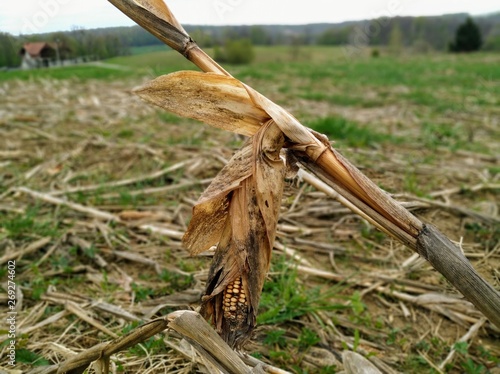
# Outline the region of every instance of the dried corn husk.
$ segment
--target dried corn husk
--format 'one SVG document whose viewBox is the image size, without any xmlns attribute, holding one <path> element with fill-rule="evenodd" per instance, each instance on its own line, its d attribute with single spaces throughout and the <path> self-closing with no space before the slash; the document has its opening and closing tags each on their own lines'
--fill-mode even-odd
<svg viewBox="0 0 500 374">
<path fill-rule="evenodd" d="M 269 120 L 229 162 L 212 183 L 202 196 L 193 211 L 193 217 L 183 239 L 186 248 L 193 254 L 203 251 L 218 242 L 217 247 L 210 271 L 201 312 L 207 318 L 211 318 L 216 328 L 227 342 L 233 346 L 240 346 L 249 336 L 255 325 L 257 310 L 264 282 L 270 263 L 271 253 L 274 243 L 284 180 L 284 164 L 279 155 L 284 143 L 284 136 L 273 120 Z"/>
</svg>

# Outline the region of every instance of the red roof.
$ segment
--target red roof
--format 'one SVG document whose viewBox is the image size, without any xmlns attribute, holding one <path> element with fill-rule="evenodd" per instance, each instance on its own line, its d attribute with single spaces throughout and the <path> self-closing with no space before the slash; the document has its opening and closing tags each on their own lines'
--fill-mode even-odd
<svg viewBox="0 0 500 374">
<path fill-rule="evenodd" d="M 40 56 L 41 53 L 44 48 L 56 49 L 54 48 L 56 47 L 51 44 L 53 43 L 41 42 L 32 42 L 24 44 L 24 45 L 21 51 L 21 55 L 22 54 L 28 53 L 30 56 L 35 57 Z"/>
</svg>

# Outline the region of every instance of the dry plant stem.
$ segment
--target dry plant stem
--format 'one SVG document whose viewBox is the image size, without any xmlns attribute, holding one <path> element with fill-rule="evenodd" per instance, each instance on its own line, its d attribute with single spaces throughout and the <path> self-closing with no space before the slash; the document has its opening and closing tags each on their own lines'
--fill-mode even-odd
<svg viewBox="0 0 500 374">
<path fill-rule="evenodd" d="M 364 357 L 356 352 L 348 351 L 343 351 L 342 356 L 345 372 L 348 374 L 366 373 L 369 374 L 383 374 L 373 364 Z"/>
<path fill-rule="evenodd" d="M 99 330 L 114 338 L 118 338 L 118 335 L 116 334 L 88 315 L 86 311 L 82 309 L 79 305 L 70 301 L 65 304 L 67 310 L 75 315 L 82 320 L 93 326 Z"/>
<path fill-rule="evenodd" d="M 228 76 L 232 76 L 202 50 L 198 46 L 184 31 L 179 29 L 179 24 L 170 13 L 170 19 L 166 20 L 159 17 L 133 0 L 108 0 L 115 6 L 144 28 L 168 45 L 180 53 L 197 66 L 204 72 L 210 72 Z M 326 156 L 322 155 L 317 161 L 321 165 L 346 186 L 348 190 L 355 191 L 362 199 L 370 202 L 375 209 L 379 207 L 376 201 L 362 189 L 345 168 L 333 154 L 329 152 L 325 152 Z M 400 213 L 400 215 L 404 215 L 405 209 L 399 207 L 395 211 Z M 316 152 L 315 147 L 309 147 L 312 153 Z M 317 158 L 315 154 L 308 154 L 313 157 L 313 160 Z M 390 215 L 386 214 L 386 218 L 393 219 Z M 410 231 L 410 227 L 406 227 L 407 231 Z M 248 86 L 249 93 L 252 91 Z M 177 29 L 174 25 L 178 25 Z"/>
<path fill-rule="evenodd" d="M 475 192 L 483 190 L 500 190 L 500 184 L 490 183 L 482 183 L 472 186 L 464 186 L 456 187 L 444 190 L 433 192 L 429 194 L 432 197 L 437 197 L 455 194 L 462 193 L 465 191 Z"/>
<path fill-rule="evenodd" d="M 494 324 L 500 328 L 500 293 L 493 288 L 488 282 L 479 275 L 459 248 L 453 244 L 450 240 L 431 225 L 425 225 L 422 231 L 419 233 L 417 245 L 417 252 L 428 261 L 437 270 L 442 274 L 471 302 Z"/>
<path fill-rule="evenodd" d="M 81 373 L 86 370 L 86 369 L 90 363 L 99 359 L 109 358 L 111 355 L 140 343 L 165 330 L 168 326 L 168 319 L 158 319 L 141 326 L 135 329 L 131 332 L 111 342 L 100 344 L 89 349 L 62 363 L 59 367 L 57 371 L 58 374 L 66 373 L 71 374 Z"/>
<path fill-rule="evenodd" d="M 208 324 L 198 313 L 186 311 L 170 323 L 169 327 L 183 335 L 185 339 L 199 351 L 204 357 L 209 358 L 211 362 L 215 364 L 225 373 L 250 373 L 252 372 L 243 362 L 238 356 Z"/>
<path fill-rule="evenodd" d="M 244 362 L 249 365 L 255 367 L 260 365 L 265 373 L 272 374 L 292 374 L 292 373 L 267 364 L 254 357 L 244 353 L 239 352 L 239 356 Z"/>
<path fill-rule="evenodd" d="M 341 195 L 331 187 L 312 174 L 308 172 L 303 169 L 298 170 L 297 177 L 322 192 L 326 195 L 338 201 L 345 206 L 381 230 L 389 234 L 384 227 L 374 220 L 368 215 L 364 213 L 364 211 L 360 209 L 343 196 Z"/>
<path fill-rule="evenodd" d="M 418 350 L 417 351 L 422 358 L 426 361 L 428 365 L 432 367 L 438 374 L 445 374 L 427 355 L 425 352 Z"/>
<path fill-rule="evenodd" d="M 69 312 L 65 310 L 63 310 L 32 326 L 26 327 L 24 327 L 18 330 L 19 335 L 20 334 L 28 334 L 41 328 L 51 324 L 66 316 Z M 7 339 L 7 335 L 2 335 L 4 336 L 0 336 L 0 340 L 2 340 Z"/>
<path fill-rule="evenodd" d="M 464 208 L 457 206 L 453 206 L 449 204 L 424 198 L 413 196 L 401 195 L 402 198 L 409 198 L 415 201 L 424 203 L 430 206 L 434 206 L 444 210 L 453 211 L 457 212 L 464 216 L 468 216 L 476 220 L 484 222 L 488 224 L 500 224 L 500 218 L 495 217 L 479 213 L 469 209 Z"/>
<path fill-rule="evenodd" d="M 407 211 L 397 203 L 391 204 L 381 207 L 380 203 L 386 199 L 387 195 L 382 193 L 378 196 L 370 194 L 358 183 L 359 179 L 368 183 L 371 188 L 369 193 L 379 191 L 378 187 L 354 167 L 348 164 L 351 168 L 347 169 L 344 159 L 333 150 L 327 150 L 318 159 L 316 153 L 316 147 L 307 147 L 313 160 L 317 159 L 318 164 L 349 191 L 353 191 L 355 196 L 366 202 L 374 209 L 380 212 L 389 220 L 396 224 L 403 225 L 406 232 L 416 234 L 423 225 Z M 169 20 L 162 19 L 132 0 L 108 0 L 114 5 L 137 23 L 184 56 L 205 72 L 210 72 L 230 76 L 230 74 L 208 56 L 197 45 L 184 31 L 172 26 L 179 24 L 169 11 Z M 257 92 L 246 86 L 249 94 L 253 93 L 258 96 Z M 351 175 L 353 171 L 358 173 L 358 180 Z"/>
<path fill-rule="evenodd" d="M 318 158 L 315 154 L 308 154 L 314 161 L 317 157 L 318 164 L 339 183 L 361 200 L 366 202 L 375 210 L 383 214 L 385 218 L 402 227 L 404 231 L 415 235 L 423 225 L 405 209 L 393 201 L 380 206 L 388 196 L 380 191 L 380 189 L 353 166 L 349 164 L 350 168 L 346 169 L 346 160 L 333 150 L 329 149 Z M 189 36 L 165 20 L 155 15 L 132 0 L 108 0 L 115 6 L 148 31 L 191 61 L 203 71 L 229 76 L 231 75 L 201 50 Z M 370 188 L 370 194 L 358 183 L 359 179 L 366 182 Z M 316 152 L 315 147 L 307 147 L 312 153 Z M 381 196 L 373 195 L 374 191 L 379 191 Z M 249 93 L 253 92 L 257 95 L 259 94 L 248 87 Z M 358 180 L 352 176 L 357 172 Z M 170 23 L 173 17 L 170 13 Z M 178 24 L 175 18 L 173 24 Z"/>
<path fill-rule="evenodd" d="M 38 192 L 25 187 L 20 187 L 16 190 L 32 196 L 33 198 L 41 200 L 51 204 L 58 205 L 66 206 L 76 211 L 78 211 L 95 218 L 100 219 L 112 221 L 119 221 L 118 217 L 114 215 L 107 212 L 104 212 L 94 208 L 84 206 L 80 204 L 74 203 L 58 198 L 54 197 L 50 195 Z"/>
<path fill-rule="evenodd" d="M 43 373 L 61 373 L 76 374 L 83 373 L 92 362 L 99 360 L 104 373 L 108 372 L 107 363 L 112 355 L 144 341 L 168 328 L 175 330 L 193 345 L 203 357 L 215 364 L 224 373 L 239 374 L 264 373 L 259 367 L 252 369 L 245 365 L 241 359 L 219 336 L 198 313 L 189 311 L 179 311 L 145 324 L 133 330 L 129 333 L 110 342 L 100 344 L 80 353 L 59 365 L 52 366 Z"/>
<path fill-rule="evenodd" d="M 334 179 L 310 159 L 299 156 L 300 162 L 317 175 L 326 183 L 341 195 L 345 197 L 351 202 L 377 222 L 379 227 L 383 227 L 385 232 L 399 240 L 422 256 L 486 316 L 496 326 L 500 327 L 500 293 L 481 277 L 472 266 L 469 261 L 456 245 L 431 225 L 423 225 L 415 238 L 410 236 L 399 228 L 386 220 L 381 215 L 374 211 L 363 202 L 357 199 L 347 191 L 337 185 Z"/>
<path fill-rule="evenodd" d="M 306 155 L 299 153 L 295 153 L 300 162 L 304 166 L 340 195 L 342 198 L 337 200 L 341 203 L 351 209 L 355 206 L 354 212 L 361 215 L 364 218 L 369 217 L 368 221 L 372 223 L 387 234 L 397 239 L 411 249 L 416 250 L 417 244 L 416 235 L 411 235 L 402 228 L 390 221 L 385 217 L 366 203 L 338 184 L 337 179 L 323 169 Z"/>
<path fill-rule="evenodd" d="M 51 240 L 53 238 L 49 237 L 45 237 L 45 238 L 40 239 L 24 248 L 20 250 L 12 252 L 8 252 L 4 254 L 5 255 L 0 258 L 0 265 L 4 264 L 5 263 L 10 260 L 17 259 L 21 258 L 23 256 L 36 251 L 41 248 L 48 244 Z"/>
<path fill-rule="evenodd" d="M 140 343 L 161 332 L 169 327 L 176 331 L 192 344 L 204 358 L 215 364 L 224 373 L 246 374 L 255 373 L 261 373 L 257 367 L 253 370 L 246 366 L 241 359 L 219 336 L 197 312 L 182 311 L 173 313 L 163 318 L 152 321 L 137 328 L 126 335 L 107 343 L 103 343 L 89 349 L 77 355 L 57 366 L 52 366 L 46 373 L 71 373 L 81 373 L 94 361 L 99 360 L 104 366 L 104 371 L 107 372 L 106 363 L 113 354 Z"/>
<path fill-rule="evenodd" d="M 459 298 L 448 295 L 435 293 L 437 291 L 431 290 L 431 291 L 412 286 L 408 286 L 406 281 L 401 285 L 397 274 L 390 277 L 374 274 L 369 274 L 358 277 L 324 271 L 309 267 L 302 266 L 298 266 L 296 270 L 301 273 L 351 285 L 364 288 L 362 295 L 372 291 L 387 295 L 400 301 L 424 308 L 442 315 L 453 321 L 466 329 L 470 323 L 477 323 L 480 318 L 477 318 L 478 313 L 474 308 L 472 304 L 464 299 Z M 337 316 L 341 325 L 349 327 L 351 323 L 346 319 Z M 361 327 L 352 324 L 353 329 Z M 386 283 L 391 284 L 387 286 L 380 286 Z"/>
<path fill-rule="evenodd" d="M 35 191 L 25 187 L 20 187 L 15 190 L 29 195 L 36 199 L 55 205 L 64 206 L 99 220 L 111 221 L 120 223 L 124 223 L 119 216 L 107 212 L 68 201 L 64 199 L 58 198 L 48 194 Z M 142 224 L 137 226 L 140 229 L 179 240 L 183 237 L 183 233 L 178 231 L 147 224 Z M 41 241 L 33 244 L 25 249 L 26 253 L 36 250 L 34 246 L 39 244 Z M 0 258 L 0 261 L 7 261 L 13 254 L 10 254 Z M 15 255 L 18 256 L 25 252 L 19 253 L 16 252 Z"/>
<path fill-rule="evenodd" d="M 360 200 L 364 202 L 370 207 L 410 235 L 414 236 L 418 234 L 423 226 L 422 222 L 419 220 L 383 191 L 373 182 L 334 149 L 330 148 L 316 161 L 317 165 L 324 170 L 331 180 L 339 184 L 352 193 Z M 340 179 L 336 178 L 339 168 L 346 170 L 350 178 L 344 178 Z M 355 184 L 356 188 L 352 189 L 351 184 Z M 361 189 L 362 193 L 355 193 Z"/>
<path fill-rule="evenodd" d="M 154 14 L 144 7 L 140 6 L 137 1 L 129 0 L 108 0 L 111 3 L 126 15 L 166 44 L 180 53 L 197 66 L 203 71 L 208 72 L 215 72 L 223 75 L 230 76 L 230 74 L 218 64 L 214 61 L 202 50 L 198 46 L 184 30 L 180 27 L 174 27 L 181 25 L 174 19 L 166 20 Z"/>
<path fill-rule="evenodd" d="M 63 195 L 70 194 L 78 192 L 87 192 L 99 189 L 124 186 L 144 181 L 149 180 L 155 179 L 177 170 L 185 166 L 191 162 L 183 161 L 169 167 L 141 177 L 122 180 L 103 184 L 91 185 L 75 187 L 62 190 L 48 192 L 47 194 L 53 196 Z"/>
</svg>

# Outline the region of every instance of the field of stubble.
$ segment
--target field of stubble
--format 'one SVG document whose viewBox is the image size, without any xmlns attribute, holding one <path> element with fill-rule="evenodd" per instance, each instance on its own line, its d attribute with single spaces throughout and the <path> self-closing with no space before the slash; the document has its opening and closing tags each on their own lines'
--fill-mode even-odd
<svg viewBox="0 0 500 374">
<path fill-rule="evenodd" d="M 190 120 L 183 119 L 147 105 L 131 94 L 129 90 L 157 75 L 192 67 L 172 52 L 160 51 L 109 60 L 106 64 L 34 72 L 0 72 L 0 277 L 2 286 L 0 314 L 7 316 L 7 262 L 15 260 L 17 365 L 14 369 L 4 360 L 8 347 L 7 330 L 2 328 L 0 369 L 10 373 L 40 372 L 88 348 L 120 336 L 144 322 L 177 310 L 198 308 L 210 261 L 209 256 L 190 257 L 180 244 L 197 198 L 244 140 Z M 257 61 L 248 66 L 226 67 L 236 76 L 292 112 L 304 124 L 328 135 L 335 146 L 355 165 L 425 222 L 430 222 L 459 244 L 474 266 L 495 288 L 500 290 L 500 217 L 498 210 L 500 183 L 500 55 L 416 55 L 345 58 L 339 49 L 304 47 L 296 51 L 284 47 L 276 49 L 259 48 Z M 383 373 L 500 373 L 500 332 L 423 260 L 302 180 L 287 180 L 272 264 L 262 298 L 257 330 L 245 351 L 271 366 L 294 373 L 333 373 L 342 371 L 341 351 L 351 349 L 370 359 Z M 113 356 L 111 367 L 115 373 L 207 373 L 202 359 L 177 335 L 166 332 Z"/>
</svg>

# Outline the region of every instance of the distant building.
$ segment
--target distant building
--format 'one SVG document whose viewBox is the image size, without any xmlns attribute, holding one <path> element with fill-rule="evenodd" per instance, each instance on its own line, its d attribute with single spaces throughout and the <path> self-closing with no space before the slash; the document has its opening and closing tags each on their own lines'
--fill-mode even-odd
<svg viewBox="0 0 500 374">
<path fill-rule="evenodd" d="M 21 69 L 28 69 L 53 66 L 61 64 L 61 55 L 68 55 L 68 48 L 61 46 L 56 43 L 42 42 L 31 42 L 24 44 L 20 51 L 20 55 L 22 56 Z"/>
</svg>

